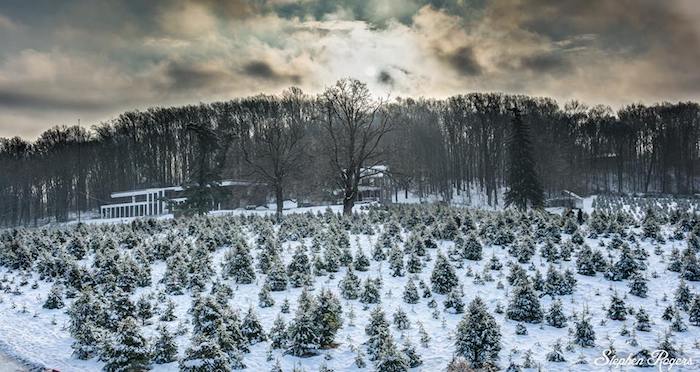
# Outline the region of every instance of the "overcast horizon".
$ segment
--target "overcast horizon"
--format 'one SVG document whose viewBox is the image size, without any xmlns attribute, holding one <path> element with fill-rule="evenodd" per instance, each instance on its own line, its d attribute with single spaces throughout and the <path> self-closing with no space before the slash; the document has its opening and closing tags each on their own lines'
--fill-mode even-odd
<svg viewBox="0 0 700 372">
<path fill-rule="evenodd" d="M 54 125 L 97 124 L 128 110 L 223 100 L 260 93 L 278 93 L 289 86 L 299 86 L 307 93 L 316 93 L 341 78 L 350 77 L 366 81 L 375 95 L 442 98 L 453 94 L 486 91 L 553 97 L 561 104 L 574 98 L 590 105 L 603 104 L 615 107 L 626 103 L 700 100 L 700 8 L 692 0 L 654 1 L 616 1 L 476 0 L 300 1 L 192 1 L 178 0 L 145 2 L 96 0 L 44 1 L 26 2 L 11 0 L 0 3 L 0 137 L 19 136 L 31 139 Z"/>
</svg>

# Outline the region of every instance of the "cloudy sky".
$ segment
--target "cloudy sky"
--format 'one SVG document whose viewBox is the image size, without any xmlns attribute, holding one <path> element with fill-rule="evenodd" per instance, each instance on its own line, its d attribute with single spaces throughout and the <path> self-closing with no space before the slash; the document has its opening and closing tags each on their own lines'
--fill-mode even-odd
<svg viewBox="0 0 700 372">
<path fill-rule="evenodd" d="M 700 100 L 700 5 L 694 0 L 339 0 L 157 0 L 4 0 L 0 2 L 0 135 L 32 138 L 52 125 L 82 123 L 91 124 L 110 119 L 124 110 L 160 105 L 206 102 L 262 92 L 274 94 L 294 84 L 313 94 L 342 77 L 362 78 L 378 95 L 439 97 L 475 91 L 495 91 L 550 96 L 562 102 L 575 98 L 589 104 Z"/>
</svg>

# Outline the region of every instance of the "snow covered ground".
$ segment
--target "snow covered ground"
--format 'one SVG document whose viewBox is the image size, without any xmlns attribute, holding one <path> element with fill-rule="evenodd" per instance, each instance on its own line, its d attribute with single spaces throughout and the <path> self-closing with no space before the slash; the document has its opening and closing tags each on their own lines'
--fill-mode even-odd
<svg viewBox="0 0 700 372">
<path fill-rule="evenodd" d="M 545 356 L 558 338 L 566 345 L 573 322 L 570 318 L 566 328 L 556 328 L 543 324 L 525 324 L 528 335 L 515 335 L 516 322 L 494 312 L 499 305 L 505 307 L 512 289 L 505 278 L 509 271 L 506 263 L 513 260 L 506 248 L 485 242 L 482 260 L 452 262 L 464 291 L 466 305 L 477 296 L 481 297 L 499 325 L 503 336 L 499 366 L 506 368 L 510 359 L 520 363 L 526 350 L 530 350 L 535 361 L 546 371 L 595 371 L 608 369 L 593 363 L 612 342 L 620 357 L 635 353 L 643 347 L 653 351 L 670 323 L 661 319 L 664 309 L 673 302 L 673 294 L 680 281 L 678 273 L 667 270 L 669 252 L 674 248 L 685 249 L 685 241 L 668 241 L 662 244 L 644 240 L 639 245 L 649 253 L 647 270 L 649 297 L 641 298 L 630 295 L 627 280 L 615 282 L 606 280 L 600 272 L 595 276 L 574 275 L 578 281 L 574 295 L 560 296 L 567 316 L 589 308 L 596 336 L 595 347 L 565 350 L 566 363 L 547 362 Z M 21 296 L 3 292 L 0 298 L 0 338 L 5 344 L 9 355 L 18 355 L 24 360 L 61 371 L 94 371 L 102 368 L 103 363 L 95 359 L 84 361 L 72 357 L 72 339 L 67 329 L 69 318 L 64 309 L 50 310 L 42 308 L 52 284 L 33 272 L 27 283 L 37 283 L 37 287 L 23 286 Z M 371 261 L 369 271 L 355 273 L 361 278 L 381 278 L 383 283 L 381 305 L 390 323 L 394 312 L 401 307 L 407 312 L 411 323 L 410 329 L 401 332 L 392 325 L 391 330 L 399 345 L 407 338 L 416 346 L 424 364 L 414 370 L 434 371 L 444 370 L 453 356 L 456 328 L 463 316 L 442 311 L 445 296 L 433 293 L 438 311 L 428 306 L 429 299 L 422 298 L 418 304 L 410 305 L 402 302 L 402 294 L 410 274 L 393 278 L 387 261 Z M 345 321 L 336 338 L 337 346 L 308 359 L 285 355 L 279 350 L 273 351 L 273 360 L 279 360 L 284 372 L 299 366 L 307 371 L 316 371 L 322 363 L 337 371 L 373 369 L 370 361 L 366 369 L 356 368 L 354 347 L 360 347 L 367 339 L 364 329 L 374 305 L 366 306 L 356 300 L 341 300 Z M 254 308 L 264 328 L 269 331 L 284 299 L 290 300 L 290 314 L 283 314 L 287 322 L 292 320 L 301 288 L 291 288 L 282 292 L 271 292 L 276 304 L 271 308 L 258 308 L 258 295 L 266 275 L 259 274 L 255 283 L 242 286 L 227 282 L 234 290 L 234 296 L 228 303 L 244 315 L 249 307 Z M 634 329 L 634 316 L 629 315 L 626 321 L 607 320 L 605 310 L 613 293 L 623 296 L 628 307 L 646 309 L 653 323 L 651 332 L 636 332 L 637 347 L 630 344 L 631 335 L 620 335 L 623 328 Z M 673 334 L 676 346 L 696 364 L 688 367 L 673 367 L 674 371 L 700 371 L 700 328 L 688 324 L 688 331 Z M 251 346 L 250 352 L 242 356 L 249 371 L 268 371 L 274 362 L 267 361 L 268 341 Z M 532 276 L 535 268 L 545 275 L 550 264 L 562 271 L 568 268 L 576 272 L 575 259 L 549 264 L 540 256 L 539 249 L 529 264 L 520 265 Z M 439 240 L 437 249 L 429 249 L 422 272 L 416 275 L 430 286 L 430 277 L 438 252 L 447 253 L 454 245 L 453 241 Z M 172 331 L 183 321 L 191 318 L 188 312 L 192 303 L 191 294 L 186 294 L 172 297 L 176 304 L 177 321 L 167 323 Z M 317 277 L 312 293 L 327 289 L 339 294 L 339 282 L 345 275 L 344 267 L 338 273 Z M 361 248 L 369 257 L 379 235 L 351 234 L 350 239 L 353 255 Z M 154 293 L 163 287 L 159 283 L 165 272 L 165 263 L 157 260 L 152 267 L 152 288 L 138 288 L 133 296 L 134 300 L 144 293 Z M 610 243 L 612 236 L 584 240 L 590 247 L 600 249 L 614 257 L 619 253 L 603 248 Z M 303 242 L 284 242 L 281 256 L 285 264 L 289 264 L 293 251 Z M 213 254 L 213 266 L 218 274 L 227 247 L 220 247 Z M 431 339 L 427 347 L 419 345 L 418 322 L 423 324 Z M 190 342 L 189 332 L 177 338 L 181 357 Z M 154 371 L 173 371 L 178 369 L 178 363 L 152 365 Z M 502 269 L 490 271 L 486 269 L 493 255 L 505 265 Z M 157 321 L 153 325 L 142 327 L 145 337 L 155 337 Z M 16 272 L 1 267 L 0 276 L 19 280 Z M 476 281 L 473 274 L 490 272 L 493 281 Z M 233 211 L 219 214 L 266 214 L 271 212 L 249 211 Z M 552 301 L 548 295 L 540 299 L 543 310 L 548 309 Z M 699 282 L 686 282 L 693 293 L 700 293 Z M 322 212 L 325 207 L 295 210 L 295 212 Z M 592 199 L 587 199 L 583 206 L 587 213 L 592 211 Z M 480 213 L 474 221 L 479 224 L 491 215 Z M 254 235 L 248 231 L 247 238 L 251 247 L 255 247 Z M 11 364 L 3 365 L 0 357 L 0 371 L 12 370 Z M 661 230 L 667 236 L 672 230 L 665 225 Z M 641 234 L 641 228 L 632 226 L 631 232 Z M 405 241 L 411 232 L 404 230 L 401 234 Z M 562 242 L 571 238 L 568 234 L 562 234 Z M 307 238 L 303 243 L 308 247 L 312 242 Z M 655 249 L 662 251 L 663 255 L 654 254 Z M 80 262 L 87 266 L 90 260 L 86 259 Z M 254 257 L 260 252 L 251 249 Z M 354 320 L 348 319 L 352 311 Z M 99 220 L 103 223 L 117 222 Z"/>
</svg>

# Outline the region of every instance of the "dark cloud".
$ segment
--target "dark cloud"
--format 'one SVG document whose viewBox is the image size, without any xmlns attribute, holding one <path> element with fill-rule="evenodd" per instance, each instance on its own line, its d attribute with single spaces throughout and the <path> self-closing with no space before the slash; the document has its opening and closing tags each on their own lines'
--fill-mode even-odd
<svg viewBox="0 0 700 372">
<path fill-rule="evenodd" d="M 523 57 L 520 60 L 521 67 L 526 69 L 535 73 L 548 74 L 555 75 L 570 72 L 572 65 L 569 59 L 560 53 L 552 52 L 547 52 L 543 53 L 539 53 Z"/>
<path fill-rule="evenodd" d="M 381 70 L 377 77 L 377 82 L 382 83 L 380 84 L 390 85 L 390 86 L 394 85 L 395 81 L 392 75 L 387 71 L 385 70 Z"/>
<path fill-rule="evenodd" d="M 110 105 L 106 102 L 88 99 L 82 96 L 76 96 L 76 98 L 71 98 L 69 93 L 58 95 L 40 91 L 28 92 L 22 92 L 18 89 L 0 88 L 0 107 L 16 109 L 26 109 L 36 111 L 50 111 L 54 110 L 63 111 L 74 111 L 103 109 Z"/>
<path fill-rule="evenodd" d="M 469 46 L 462 46 L 451 52 L 442 52 L 440 55 L 450 66 L 462 75 L 467 76 L 476 76 L 481 74 L 482 68 L 475 56 L 474 49 Z"/>
<path fill-rule="evenodd" d="M 170 81 L 170 88 L 178 90 L 197 90 L 220 85 L 221 84 L 231 80 L 231 76 L 227 71 L 211 67 L 194 64 L 188 64 L 176 62 L 169 62 L 164 72 Z"/>
<path fill-rule="evenodd" d="M 243 66 L 243 72 L 251 77 L 277 81 L 290 81 L 296 84 L 301 83 L 301 76 L 297 74 L 286 74 L 278 72 L 267 62 L 260 60 L 255 60 L 249 62 Z"/>
</svg>

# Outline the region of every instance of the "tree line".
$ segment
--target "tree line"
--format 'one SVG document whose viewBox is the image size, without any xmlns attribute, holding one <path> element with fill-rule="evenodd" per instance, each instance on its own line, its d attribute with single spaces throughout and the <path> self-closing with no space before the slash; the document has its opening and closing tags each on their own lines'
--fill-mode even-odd
<svg viewBox="0 0 700 372">
<path fill-rule="evenodd" d="M 700 106 L 695 102 L 662 103 L 651 105 L 629 104 L 614 112 L 609 106 L 587 106 L 575 100 L 560 107 L 554 99 L 497 93 L 473 93 L 453 96 L 443 100 L 403 98 L 388 101 L 372 96 L 364 83 L 356 80 L 341 80 L 318 95 L 309 95 L 294 87 L 279 95 L 259 95 L 220 102 L 174 107 L 155 107 L 142 111 L 130 111 L 92 127 L 58 126 L 45 131 L 34 142 L 17 137 L 0 139 L 0 225 L 35 224 L 50 220 L 65 221 L 78 209 L 92 210 L 107 202 L 112 191 L 143 187 L 203 183 L 205 174 L 210 177 L 255 180 L 267 183 L 277 200 L 329 198 L 329 191 L 338 189 L 346 214 L 356 201 L 360 180 L 369 174 L 362 170 L 378 164 L 387 164 L 395 193 L 413 193 L 420 196 L 437 195 L 448 201 L 478 189 L 488 196 L 488 204 L 498 204 L 508 176 L 507 140 L 516 109 L 529 132 L 535 167 L 546 195 L 566 189 L 582 194 L 645 192 L 692 194 L 698 188 L 697 175 Z"/>
</svg>

